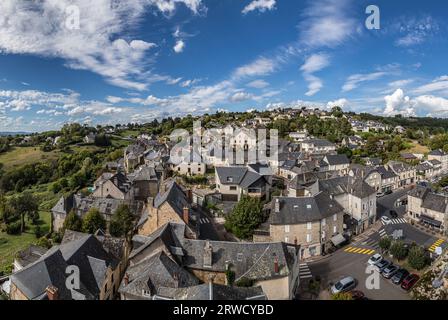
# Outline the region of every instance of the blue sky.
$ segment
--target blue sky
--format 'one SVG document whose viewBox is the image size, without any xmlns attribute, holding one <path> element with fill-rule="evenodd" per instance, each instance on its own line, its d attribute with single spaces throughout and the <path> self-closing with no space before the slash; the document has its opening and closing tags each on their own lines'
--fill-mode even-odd
<svg viewBox="0 0 448 320">
<path fill-rule="evenodd" d="M 444 0 L 410 1 L 318 0 L 310 1 L 278 0 L 156 0 L 113 1 L 63 0 L 57 2 L 46 0 L 33 2 L 2 0 L 0 4 L 0 131 L 39 131 L 55 129 L 68 122 L 103 124 L 150 121 L 154 118 L 228 110 L 239 111 L 310 105 L 327 108 L 337 104 L 348 110 L 386 115 L 448 116 L 448 71 L 445 66 L 448 53 L 447 25 L 448 5 Z M 365 26 L 366 6 L 375 4 L 380 10 L 380 30 L 368 30 Z M 75 22 L 79 11 L 79 25 Z"/>
</svg>

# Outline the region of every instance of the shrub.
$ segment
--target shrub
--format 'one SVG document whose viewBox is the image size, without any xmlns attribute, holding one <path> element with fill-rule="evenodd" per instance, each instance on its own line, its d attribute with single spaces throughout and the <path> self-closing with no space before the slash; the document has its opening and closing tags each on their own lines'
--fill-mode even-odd
<svg viewBox="0 0 448 320">
<path fill-rule="evenodd" d="M 414 246 L 409 250 L 408 261 L 409 265 L 413 268 L 417 270 L 420 270 L 424 268 L 428 263 L 428 259 L 423 248 L 418 246 Z"/>
<path fill-rule="evenodd" d="M 16 235 L 21 233 L 21 223 L 20 221 L 16 221 L 16 222 L 9 223 L 6 228 L 6 230 L 7 234 L 12 235 Z"/>
<path fill-rule="evenodd" d="M 390 247 L 390 251 L 393 256 L 398 260 L 402 260 L 405 259 L 408 253 L 408 251 L 403 242 L 401 241 L 393 241 Z"/>
<path fill-rule="evenodd" d="M 389 249 L 391 245 L 391 239 L 387 236 L 382 238 L 381 238 L 378 244 L 380 248 L 384 251 L 390 250 Z"/>
</svg>

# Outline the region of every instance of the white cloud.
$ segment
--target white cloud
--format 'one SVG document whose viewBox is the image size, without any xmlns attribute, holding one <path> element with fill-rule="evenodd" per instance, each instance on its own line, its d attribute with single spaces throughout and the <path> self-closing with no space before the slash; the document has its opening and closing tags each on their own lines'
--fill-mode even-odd
<svg viewBox="0 0 448 320">
<path fill-rule="evenodd" d="M 412 91 L 415 94 L 422 94 L 436 92 L 443 92 L 448 93 L 448 76 L 444 75 L 446 76 L 442 76 L 435 79 L 430 83 L 420 86 Z"/>
<path fill-rule="evenodd" d="M 333 47 L 340 44 L 349 38 L 352 37 L 356 30 L 356 20 L 347 14 L 350 12 L 349 7 L 351 1 L 347 0 L 341 0 L 337 1 L 329 0 L 325 0 L 321 1 L 313 1 L 311 5 L 304 11 L 304 18 L 299 27 L 302 30 L 300 40 L 309 47 L 320 47 L 324 46 Z"/>
<path fill-rule="evenodd" d="M 320 53 L 322 54 L 314 54 L 307 58 L 305 62 L 300 69 L 303 73 L 304 78 L 308 83 L 308 92 L 304 93 L 308 96 L 311 96 L 315 94 L 320 91 L 323 86 L 322 80 L 312 74 L 321 70 L 326 67 L 330 64 L 329 59 L 329 55 Z"/>
<path fill-rule="evenodd" d="M 263 80 L 255 80 L 247 84 L 247 86 L 252 88 L 261 89 L 265 88 L 269 86 L 269 83 Z"/>
<path fill-rule="evenodd" d="M 388 86 L 394 88 L 398 88 L 407 86 L 407 85 L 412 83 L 415 81 L 412 79 L 404 79 L 402 80 L 398 80 L 388 83 Z"/>
<path fill-rule="evenodd" d="M 241 91 L 242 92 L 238 92 L 233 95 L 230 100 L 233 102 L 240 102 L 252 99 L 253 97 L 253 95 L 249 93 Z"/>
<path fill-rule="evenodd" d="M 260 12 L 264 12 L 268 10 L 272 10 L 275 9 L 276 1 L 277 0 L 254 0 L 248 4 L 242 11 L 243 15 L 253 11 L 257 10 Z"/>
<path fill-rule="evenodd" d="M 174 45 L 173 50 L 177 53 L 182 53 L 184 50 L 185 46 L 185 42 L 182 40 L 177 40 L 175 46 Z"/>
<path fill-rule="evenodd" d="M 332 101 L 329 101 L 327 104 L 327 108 L 330 109 L 337 106 L 342 108 L 343 110 L 349 103 L 349 101 L 347 99 L 343 98 Z"/>
<path fill-rule="evenodd" d="M 234 76 L 238 78 L 258 76 L 266 75 L 272 73 L 276 68 L 276 63 L 273 59 L 269 59 L 264 57 L 260 57 L 251 63 L 240 67 L 234 72 Z"/>
<path fill-rule="evenodd" d="M 139 90 L 145 90 L 148 83 L 157 79 L 157 75 L 153 75 L 147 70 L 155 57 L 148 57 L 148 51 L 156 46 L 156 44 L 136 39 L 128 40 L 119 37 L 124 31 L 134 27 L 140 22 L 148 7 L 155 7 L 165 14 L 172 14 L 178 4 L 183 4 L 196 14 L 202 11 L 203 6 L 201 0 L 146 0 L 124 1 L 104 0 L 100 1 L 78 0 L 58 0 L 26 1 L 4 0 L 0 2 L 0 52 L 16 54 L 28 54 L 49 57 L 63 58 L 69 68 L 92 71 L 104 77 L 109 83 L 122 87 Z M 73 30 L 66 27 L 66 7 L 76 5 L 80 10 L 80 30 Z"/>
<path fill-rule="evenodd" d="M 375 72 L 367 74 L 356 74 L 349 76 L 345 84 L 343 85 L 342 90 L 343 92 L 347 92 L 357 88 L 361 82 L 372 81 L 379 79 L 387 74 L 387 72 L 380 71 L 376 72 Z"/>
<path fill-rule="evenodd" d="M 398 89 L 392 94 L 384 97 L 386 104 L 384 114 L 389 116 L 398 114 L 407 115 L 414 115 L 415 111 L 412 105 L 411 99 L 407 96 L 405 96 L 402 89 Z"/>
</svg>

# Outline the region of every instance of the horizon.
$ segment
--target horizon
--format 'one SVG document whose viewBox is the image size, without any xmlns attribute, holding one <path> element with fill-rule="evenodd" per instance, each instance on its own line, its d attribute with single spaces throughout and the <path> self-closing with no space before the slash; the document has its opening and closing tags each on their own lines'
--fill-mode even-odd
<svg viewBox="0 0 448 320">
<path fill-rule="evenodd" d="M 58 129 L 65 123 L 76 122 L 93 126 L 123 123 L 143 123 L 158 119 L 227 111 L 231 112 L 260 111 L 304 105 L 324 109 L 339 105 L 344 111 L 385 116 L 395 115 L 446 118 L 448 114 L 448 75 L 439 65 L 448 54 L 448 44 L 444 35 L 448 29 L 443 17 L 448 4 L 437 0 L 428 1 L 423 4 L 376 1 L 378 25 L 367 28 L 372 13 L 369 2 L 349 0 L 294 1 L 262 0 L 217 3 L 209 0 L 150 1 L 142 0 L 132 3 L 119 2 L 113 5 L 111 0 L 90 4 L 83 0 L 61 1 L 57 6 L 47 1 L 31 4 L 7 0 L 0 3 L 0 131 L 15 132 L 40 132 Z"/>
</svg>

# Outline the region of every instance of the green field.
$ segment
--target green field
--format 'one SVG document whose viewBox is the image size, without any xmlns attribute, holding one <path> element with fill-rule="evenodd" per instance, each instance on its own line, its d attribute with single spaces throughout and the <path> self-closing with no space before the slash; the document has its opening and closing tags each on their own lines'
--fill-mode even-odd
<svg viewBox="0 0 448 320">
<path fill-rule="evenodd" d="M 34 233 L 34 226 L 31 225 L 31 223 L 27 223 L 27 228 L 26 232 L 20 235 L 9 235 L 3 232 L 0 232 L 0 271 L 4 271 L 7 272 L 13 262 L 15 256 L 19 251 L 23 250 L 29 246 L 37 241 L 36 237 Z M 50 230 L 51 216 L 50 212 L 42 212 L 41 210 L 39 224 L 43 232 L 47 233 Z"/>
<path fill-rule="evenodd" d="M 0 155 L 0 163 L 4 164 L 4 169 L 7 170 L 25 165 L 47 160 L 52 159 L 58 158 L 57 151 L 48 152 L 44 152 L 39 149 L 39 147 L 14 147 L 13 149 L 7 152 Z"/>
</svg>

